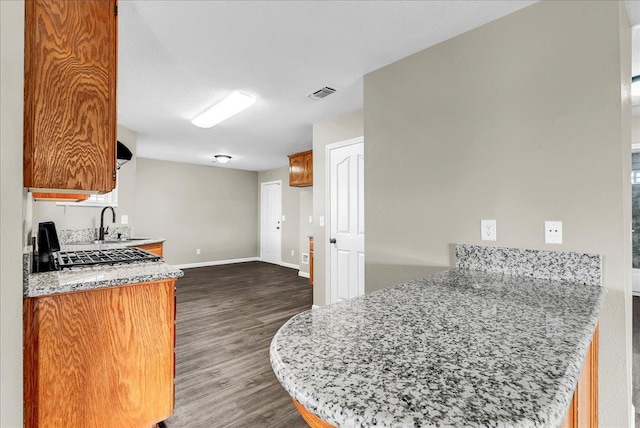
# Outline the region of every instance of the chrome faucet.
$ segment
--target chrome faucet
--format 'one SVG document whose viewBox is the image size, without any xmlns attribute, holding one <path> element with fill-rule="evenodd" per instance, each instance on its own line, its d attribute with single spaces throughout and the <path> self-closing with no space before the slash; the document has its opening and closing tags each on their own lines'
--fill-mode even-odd
<svg viewBox="0 0 640 428">
<path fill-rule="evenodd" d="M 116 223 L 116 216 L 114 208 L 110 206 L 104 207 L 101 213 L 101 219 L 99 231 L 99 235 L 98 240 L 104 240 L 106 232 L 107 234 L 108 232 L 108 226 L 105 230 L 104 225 L 104 214 L 107 209 L 110 209 L 112 213 L 113 218 L 112 219 L 112 223 Z"/>
</svg>

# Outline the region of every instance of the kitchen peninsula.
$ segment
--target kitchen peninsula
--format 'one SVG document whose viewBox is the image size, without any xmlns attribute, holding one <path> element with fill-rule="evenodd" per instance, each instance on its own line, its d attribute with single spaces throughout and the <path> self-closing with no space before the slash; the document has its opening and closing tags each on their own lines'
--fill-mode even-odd
<svg viewBox="0 0 640 428">
<path fill-rule="evenodd" d="M 455 426 L 561 426 L 567 415 L 586 355 L 592 341 L 606 291 L 593 281 L 599 281 L 599 256 L 586 255 L 587 267 L 578 266 L 585 259 L 571 253 L 535 252 L 539 268 L 529 271 L 528 267 L 517 269 L 512 274 L 488 272 L 490 266 L 506 269 L 511 265 L 504 260 L 524 260 L 522 250 L 489 251 L 470 246 L 458 248 L 458 267 L 403 284 L 297 315 L 279 330 L 271 343 L 271 363 L 278 379 L 305 415 L 320 418 L 320 426 L 356 427 Z M 568 266 L 567 259 L 577 263 L 557 279 L 531 277 L 542 272 L 552 277 L 559 266 Z M 479 254 L 486 264 L 476 263 Z M 485 270 L 471 270 L 469 265 Z"/>
</svg>

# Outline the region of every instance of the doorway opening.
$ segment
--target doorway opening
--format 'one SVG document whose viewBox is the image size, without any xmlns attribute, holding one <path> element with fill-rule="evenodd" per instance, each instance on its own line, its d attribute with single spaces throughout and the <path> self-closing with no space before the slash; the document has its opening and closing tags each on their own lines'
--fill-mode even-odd
<svg viewBox="0 0 640 428">
<path fill-rule="evenodd" d="M 326 273 L 327 282 L 327 304 L 332 303 L 364 294 L 365 290 L 364 277 L 364 238 L 364 138 L 360 137 L 326 146 L 327 184 L 326 208 L 327 216 L 327 232 L 329 239 Z"/>
<path fill-rule="evenodd" d="M 260 255 L 260 260 L 270 263 L 281 264 L 281 180 L 268 182 L 261 183 L 261 200 Z"/>
</svg>

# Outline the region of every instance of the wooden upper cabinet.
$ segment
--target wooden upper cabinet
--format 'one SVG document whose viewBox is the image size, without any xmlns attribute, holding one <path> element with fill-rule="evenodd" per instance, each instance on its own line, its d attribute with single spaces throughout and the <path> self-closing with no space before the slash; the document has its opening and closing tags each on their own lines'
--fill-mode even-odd
<svg viewBox="0 0 640 428">
<path fill-rule="evenodd" d="M 77 1 L 55 0 L 26 0 L 25 12 L 24 186 L 31 189 L 48 190 L 68 190 L 107 193 L 115 187 L 117 126 L 116 103 L 117 39 L 117 0 L 89 0 Z"/>
<path fill-rule="evenodd" d="M 313 185 L 313 157 L 312 150 L 294 154 L 289 156 L 289 185 L 295 187 L 304 187 Z"/>
</svg>

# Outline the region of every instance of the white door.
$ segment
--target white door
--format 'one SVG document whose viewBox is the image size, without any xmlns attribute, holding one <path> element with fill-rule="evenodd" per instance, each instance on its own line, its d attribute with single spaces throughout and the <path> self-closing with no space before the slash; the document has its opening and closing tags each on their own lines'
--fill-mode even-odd
<svg viewBox="0 0 640 428">
<path fill-rule="evenodd" d="M 281 181 L 271 182 L 261 183 L 261 260 L 271 263 L 280 264 L 281 262 Z"/>
<path fill-rule="evenodd" d="M 328 298 L 328 303 L 332 303 L 364 294 L 364 147 L 363 138 L 328 146 L 328 163 L 329 167 L 328 182 L 329 195 L 328 200 L 329 226 L 329 276 L 330 280 Z"/>
</svg>

